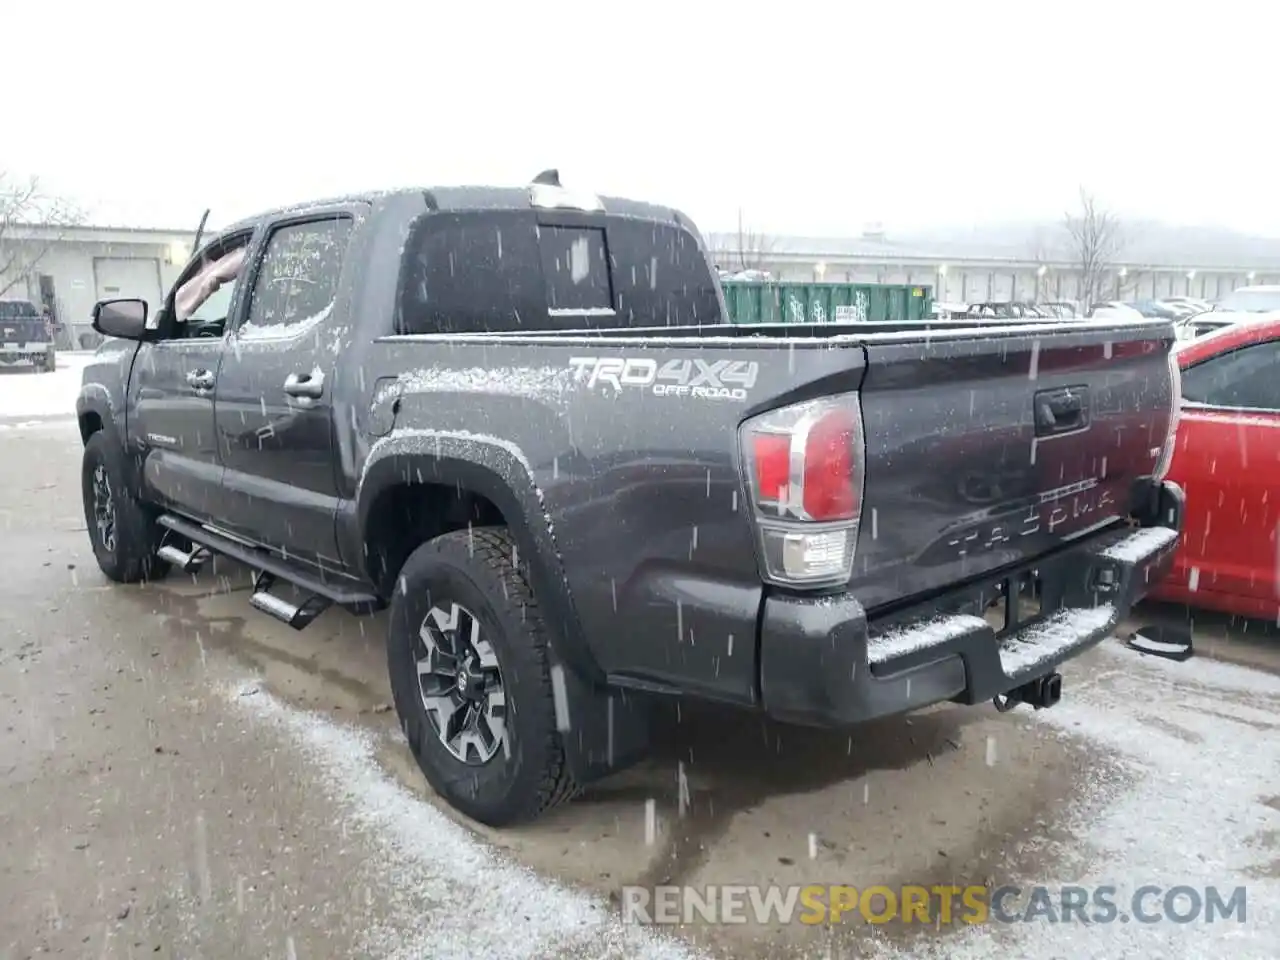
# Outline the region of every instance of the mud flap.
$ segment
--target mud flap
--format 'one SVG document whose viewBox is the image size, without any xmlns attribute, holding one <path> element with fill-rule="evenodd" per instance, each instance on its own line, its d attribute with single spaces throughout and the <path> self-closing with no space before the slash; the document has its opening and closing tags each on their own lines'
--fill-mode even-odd
<svg viewBox="0 0 1280 960">
<path fill-rule="evenodd" d="M 557 726 L 562 738 L 566 761 L 575 781 L 580 785 L 585 785 L 632 765 L 647 753 L 650 740 L 650 710 L 640 697 L 627 691 L 605 689 L 586 683 L 572 670 L 559 663 L 553 663 L 551 671 Z"/>
<path fill-rule="evenodd" d="M 1167 625 L 1149 625 L 1141 628 L 1130 635 L 1125 644 L 1129 648 L 1145 655 L 1152 655 L 1180 662 L 1188 660 L 1193 654 L 1193 639 L 1192 632 L 1188 627 Z"/>
</svg>

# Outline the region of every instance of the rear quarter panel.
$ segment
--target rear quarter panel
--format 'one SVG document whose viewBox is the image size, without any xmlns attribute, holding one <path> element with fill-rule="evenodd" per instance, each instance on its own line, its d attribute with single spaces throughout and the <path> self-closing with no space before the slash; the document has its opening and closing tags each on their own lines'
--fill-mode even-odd
<svg viewBox="0 0 1280 960">
<path fill-rule="evenodd" d="M 363 366 L 375 392 L 374 416 L 391 425 L 383 437 L 357 453 L 361 475 L 391 447 L 415 440 L 428 455 L 443 441 L 510 451 L 526 472 L 537 505 L 529 522 L 546 530 L 549 555 L 538 558 L 565 584 L 577 623 L 557 626 L 579 630 L 599 666 L 613 678 L 698 691 L 707 697 L 748 703 L 756 700 L 756 627 L 762 590 L 737 451 L 737 425 L 757 409 L 858 387 L 863 351 L 820 341 L 752 343 L 743 339 L 655 340 L 552 337 L 538 340 L 493 337 L 447 338 L 402 336 L 375 342 Z M 709 393 L 691 386 L 719 381 L 727 392 Z M 669 364 L 666 380 L 645 378 Z"/>
</svg>

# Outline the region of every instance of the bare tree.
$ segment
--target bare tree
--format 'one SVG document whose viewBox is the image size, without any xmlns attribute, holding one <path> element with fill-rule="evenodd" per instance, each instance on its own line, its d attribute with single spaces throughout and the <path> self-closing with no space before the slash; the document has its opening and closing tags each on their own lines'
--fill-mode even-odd
<svg viewBox="0 0 1280 960">
<path fill-rule="evenodd" d="M 1115 214 L 1100 205 L 1095 196 L 1082 186 L 1079 191 L 1080 206 L 1077 212 L 1065 214 L 1063 224 L 1070 246 L 1070 257 L 1080 276 L 1080 293 L 1081 305 L 1086 311 L 1096 302 L 1103 299 L 1111 284 L 1115 262 L 1123 247 L 1123 237 L 1120 223 Z"/>
<path fill-rule="evenodd" d="M 21 180 L 0 171 L 0 297 L 16 288 L 25 295 L 28 281 L 55 244 L 64 237 L 65 229 L 83 221 L 83 211 L 65 199 L 46 193 L 36 178 Z"/>
<path fill-rule="evenodd" d="M 775 244 L 774 239 L 762 233 L 753 231 L 744 225 L 743 213 L 739 207 L 737 231 L 732 255 L 735 261 L 735 270 L 764 270 L 769 254 L 773 252 Z"/>
</svg>

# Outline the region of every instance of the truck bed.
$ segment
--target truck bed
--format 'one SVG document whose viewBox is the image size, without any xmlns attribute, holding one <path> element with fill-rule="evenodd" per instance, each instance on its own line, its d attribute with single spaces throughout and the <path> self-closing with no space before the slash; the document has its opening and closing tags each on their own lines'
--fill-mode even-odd
<svg viewBox="0 0 1280 960">
<path fill-rule="evenodd" d="M 493 442 L 518 451 L 554 538 L 553 549 L 595 658 L 615 680 L 697 687 L 704 695 L 751 702 L 758 696 L 756 665 L 741 645 L 752 645 L 763 600 L 774 589 L 761 583 L 737 440 L 742 420 L 762 411 L 814 397 L 856 391 L 861 399 L 866 476 L 853 576 L 840 590 L 857 598 L 870 617 L 891 620 L 895 612 L 1115 527 L 1130 510 L 1135 480 L 1153 470 L 1170 422 L 1172 324 L 966 322 L 962 323 L 732 326 L 456 335 L 393 335 L 372 343 L 365 369 L 386 369 L 373 410 L 391 437 L 397 423 L 429 426 L 431 435 Z M 1037 429 L 1037 402 L 1072 408 L 1085 422 L 1070 429 Z"/>
</svg>

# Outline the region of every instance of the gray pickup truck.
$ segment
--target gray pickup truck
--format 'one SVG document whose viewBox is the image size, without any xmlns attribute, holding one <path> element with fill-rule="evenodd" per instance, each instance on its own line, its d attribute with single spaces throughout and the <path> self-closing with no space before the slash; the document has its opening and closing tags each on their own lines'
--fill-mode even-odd
<svg viewBox="0 0 1280 960">
<path fill-rule="evenodd" d="M 29 300 L 13 298 L 0 298 L 0 368 L 29 367 L 38 372 L 52 372 L 56 367 L 56 351 L 51 330 L 35 304 Z M 4 411 L 0 409 L 0 416 L 4 416 Z"/>
<path fill-rule="evenodd" d="M 566 190 L 552 171 L 525 188 L 449 188 L 387 192 L 280 209 L 231 226 L 203 244 L 157 312 L 136 299 L 99 302 L 94 327 L 110 338 L 87 369 L 76 408 L 84 444 L 82 488 L 90 539 L 102 571 L 116 582 L 145 581 L 223 554 L 256 572 L 251 605 L 299 629 L 332 604 L 359 613 L 389 606 L 387 648 L 394 703 L 425 778 L 458 810 L 492 825 L 528 819 L 644 753 L 654 697 L 710 699 L 804 725 L 843 726 L 944 701 L 1051 706 L 1062 693 L 1057 666 L 1105 637 L 1169 564 L 1182 522 L 1182 492 L 1166 480 L 1179 386 L 1172 325 L 1037 321 L 739 327 L 724 322 L 723 295 L 695 225 L 675 210 Z"/>
</svg>

